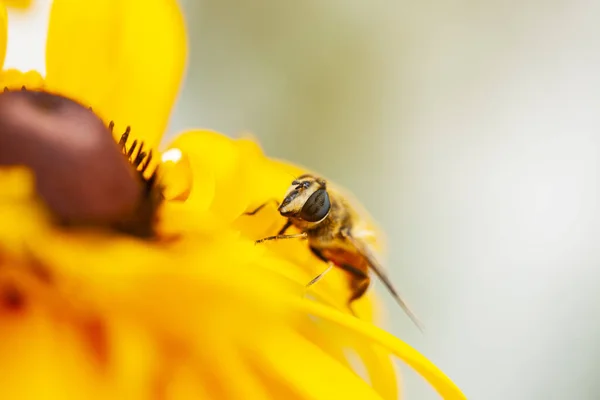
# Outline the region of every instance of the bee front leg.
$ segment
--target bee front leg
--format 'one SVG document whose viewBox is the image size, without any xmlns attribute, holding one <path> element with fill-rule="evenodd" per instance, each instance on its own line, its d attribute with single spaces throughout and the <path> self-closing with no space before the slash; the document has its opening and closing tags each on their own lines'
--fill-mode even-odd
<svg viewBox="0 0 600 400">
<path fill-rule="evenodd" d="M 271 200 L 266 202 L 262 204 L 252 211 L 246 212 L 242 215 L 254 215 L 257 213 L 267 205 L 271 203 L 275 203 L 278 208 L 279 206 L 279 202 L 275 199 L 271 199 Z"/>
<path fill-rule="evenodd" d="M 289 239 L 307 239 L 307 234 L 304 232 L 301 233 L 288 235 L 278 235 L 266 237 L 262 239 L 255 241 L 255 245 L 266 241 L 276 240 Z"/>
<path fill-rule="evenodd" d="M 285 224 L 280 230 L 277 235 L 284 235 L 288 228 L 289 229 L 292 225 L 292 223 L 289 219 Z"/>
</svg>

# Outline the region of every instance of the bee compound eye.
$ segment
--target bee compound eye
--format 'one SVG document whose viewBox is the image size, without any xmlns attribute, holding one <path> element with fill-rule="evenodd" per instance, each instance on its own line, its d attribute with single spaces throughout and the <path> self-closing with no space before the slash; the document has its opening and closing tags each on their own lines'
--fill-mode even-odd
<svg viewBox="0 0 600 400">
<path fill-rule="evenodd" d="M 319 189 L 308 198 L 301 211 L 299 217 L 308 222 L 316 222 L 321 220 L 326 217 L 329 212 L 331 206 L 329 196 L 325 189 Z"/>
</svg>

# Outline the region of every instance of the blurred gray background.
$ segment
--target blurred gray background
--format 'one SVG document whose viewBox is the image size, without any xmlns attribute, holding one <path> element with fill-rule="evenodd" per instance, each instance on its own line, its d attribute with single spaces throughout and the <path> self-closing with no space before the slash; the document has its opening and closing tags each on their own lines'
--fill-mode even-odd
<svg viewBox="0 0 600 400">
<path fill-rule="evenodd" d="M 600 399 L 597 380 L 600 301 L 599 201 L 600 131 L 600 1 L 388 1 L 328 0 L 296 2 L 287 1 L 183 0 L 190 31 L 191 58 L 186 85 L 171 124 L 171 133 L 191 126 L 215 129 L 232 136 L 249 130 L 259 137 L 267 154 L 305 165 L 352 190 L 379 221 L 388 235 L 390 275 L 427 326 L 426 334 L 420 334 L 378 284 L 387 305 L 391 331 L 424 353 L 460 385 L 470 400 Z M 434 392 L 407 368 L 403 368 L 406 399 L 436 399 Z"/>
</svg>

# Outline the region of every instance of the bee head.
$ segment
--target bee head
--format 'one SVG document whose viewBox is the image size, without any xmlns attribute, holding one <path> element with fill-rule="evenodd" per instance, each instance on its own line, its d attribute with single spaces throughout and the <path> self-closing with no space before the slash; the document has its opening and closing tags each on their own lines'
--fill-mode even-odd
<svg viewBox="0 0 600 400">
<path fill-rule="evenodd" d="M 330 200 L 326 188 L 326 181 L 320 178 L 308 174 L 304 174 L 293 181 L 286 194 L 284 199 L 278 209 L 282 216 L 301 219 L 301 220 L 314 223 L 323 220 L 328 214 L 330 210 Z"/>
</svg>

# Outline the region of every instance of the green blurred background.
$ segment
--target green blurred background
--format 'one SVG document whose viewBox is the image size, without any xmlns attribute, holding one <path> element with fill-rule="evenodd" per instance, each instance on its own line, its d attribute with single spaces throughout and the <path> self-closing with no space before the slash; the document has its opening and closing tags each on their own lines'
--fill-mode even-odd
<svg viewBox="0 0 600 400">
<path fill-rule="evenodd" d="M 190 33 L 191 56 L 187 80 L 171 124 L 170 133 L 194 126 L 218 130 L 233 137 L 249 130 L 259 138 L 267 154 L 302 164 L 349 188 L 383 225 L 389 245 L 388 266 L 393 280 L 427 326 L 425 334 L 419 333 L 378 283 L 376 287 L 386 301 L 389 329 L 429 357 L 463 388 L 470 399 L 493 400 L 570 399 L 597 399 L 600 386 L 597 381 L 600 293 L 599 211 L 600 123 L 600 3 L 582 0 L 560 1 L 366 1 L 183 0 Z M 407 399 L 434 399 L 438 398 L 417 376 L 401 366 Z M 31 39 L 20 56 L 39 68 L 44 42 Z M 45 31 L 44 18 L 40 17 L 35 30 Z"/>
</svg>

